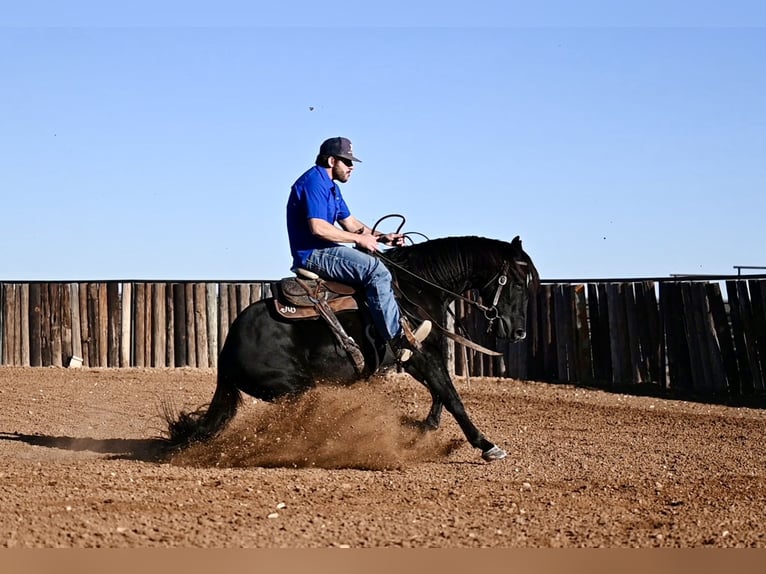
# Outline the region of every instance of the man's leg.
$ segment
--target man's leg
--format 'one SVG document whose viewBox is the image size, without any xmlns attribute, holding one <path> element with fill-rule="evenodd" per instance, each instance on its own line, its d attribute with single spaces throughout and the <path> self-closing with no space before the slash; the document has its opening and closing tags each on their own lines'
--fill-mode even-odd
<svg viewBox="0 0 766 574">
<path fill-rule="evenodd" d="M 380 260 L 370 255 L 349 247 L 338 246 L 318 249 L 313 252 L 306 263 L 306 268 L 324 278 L 346 283 L 363 288 L 374 325 L 381 336 L 388 341 L 398 336 L 401 330 L 399 309 L 395 300 L 391 284 L 392 280 L 390 273 Z"/>
</svg>

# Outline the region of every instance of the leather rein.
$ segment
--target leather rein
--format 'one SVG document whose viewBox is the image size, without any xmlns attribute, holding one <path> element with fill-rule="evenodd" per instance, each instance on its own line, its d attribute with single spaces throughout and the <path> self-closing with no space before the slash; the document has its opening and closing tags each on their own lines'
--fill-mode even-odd
<svg viewBox="0 0 766 574">
<path fill-rule="evenodd" d="M 508 276 L 510 269 L 510 263 L 506 262 L 501 270 L 497 273 L 481 288 L 482 292 L 495 282 L 496 284 L 492 304 L 487 306 L 447 289 L 424 278 L 394 262 L 378 251 L 375 255 L 390 265 L 404 272 L 423 283 L 430 286 L 483 312 L 489 324 L 486 332 L 490 332 L 499 315 L 497 308 L 503 289 L 508 283 Z M 424 319 L 428 319 L 443 332 L 445 336 L 463 345 L 488 355 L 495 356 L 502 356 L 502 354 L 491 350 L 446 329 L 420 306 L 410 301 L 394 281 L 394 287 L 402 297 L 406 299 L 420 311 Z M 519 262 L 520 265 L 525 263 Z"/>
</svg>

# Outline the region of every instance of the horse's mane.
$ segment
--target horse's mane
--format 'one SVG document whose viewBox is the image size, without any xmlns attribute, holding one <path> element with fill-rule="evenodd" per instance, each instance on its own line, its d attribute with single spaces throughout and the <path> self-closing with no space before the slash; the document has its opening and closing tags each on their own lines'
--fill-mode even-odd
<svg viewBox="0 0 766 574">
<path fill-rule="evenodd" d="M 392 249 L 385 252 L 385 256 L 396 264 L 426 280 L 441 285 L 452 285 L 458 277 L 468 281 L 500 271 L 506 263 L 511 263 L 512 267 L 511 271 L 522 277 L 530 276 L 535 285 L 539 280 L 539 276 L 530 257 L 525 252 L 518 237 L 511 243 L 499 240 L 475 236 L 439 238 L 408 246 Z"/>
</svg>

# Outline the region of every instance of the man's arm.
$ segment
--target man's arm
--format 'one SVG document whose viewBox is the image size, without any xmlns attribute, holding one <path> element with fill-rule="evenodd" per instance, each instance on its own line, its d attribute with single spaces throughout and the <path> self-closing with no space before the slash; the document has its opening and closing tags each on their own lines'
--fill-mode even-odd
<svg viewBox="0 0 766 574">
<path fill-rule="evenodd" d="M 340 222 L 344 229 L 339 228 L 322 219 L 316 218 L 310 218 L 308 221 L 309 227 L 312 234 L 325 240 L 337 243 L 351 243 L 368 251 L 374 251 L 378 250 L 377 239 L 366 226 L 351 216 Z M 357 229 L 361 227 L 362 233 L 351 232 L 349 229 Z M 346 227 L 350 225 L 355 227 Z M 367 232 L 363 232 L 366 228 Z"/>
<path fill-rule="evenodd" d="M 372 230 L 362 222 L 352 215 L 348 215 L 350 216 L 337 222 L 342 226 L 344 230 L 356 234 L 372 234 Z M 376 231 L 375 236 L 381 235 Z"/>
<path fill-rule="evenodd" d="M 338 221 L 344 229 L 351 232 L 364 235 L 373 235 L 378 242 L 388 245 L 404 245 L 404 238 L 402 234 L 392 233 L 385 234 L 377 230 L 373 233 L 371 229 L 352 215 L 351 214 L 348 218 Z"/>
</svg>

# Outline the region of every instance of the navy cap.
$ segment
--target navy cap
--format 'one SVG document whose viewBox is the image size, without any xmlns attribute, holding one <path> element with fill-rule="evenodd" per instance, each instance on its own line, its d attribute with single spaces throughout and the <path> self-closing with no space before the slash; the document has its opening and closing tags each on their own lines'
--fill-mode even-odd
<svg viewBox="0 0 766 574">
<path fill-rule="evenodd" d="M 319 152 L 320 155 L 334 156 L 350 160 L 356 162 L 362 162 L 352 154 L 352 145 L 349 139 L 342 137 L 335 137 L 326 140 L 321 144 Z"/>
</svg>

